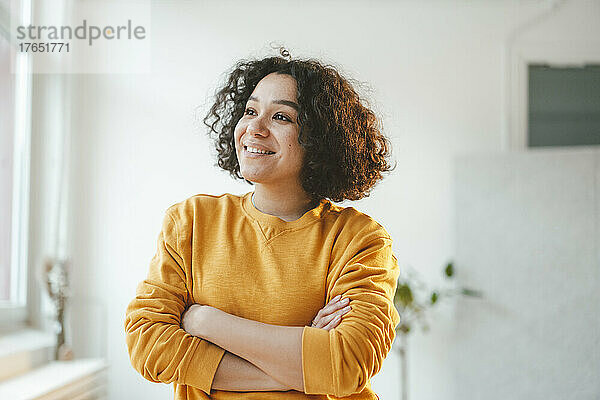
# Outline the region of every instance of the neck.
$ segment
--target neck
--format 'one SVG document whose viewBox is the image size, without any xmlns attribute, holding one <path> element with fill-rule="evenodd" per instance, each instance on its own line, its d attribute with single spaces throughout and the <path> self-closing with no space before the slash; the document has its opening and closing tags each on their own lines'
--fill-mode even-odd
<svg viewBox="0 0 600 400">
<path fill-rule="evenodd" d="M 299 219 L 302 215 L 316 206 L 319 202 L 311 199 L 300 186 L 292 190 L 288 187 L 270 187 L 259 183 L 255 183 L 255 188 L 253 198 L 253 202 L 256 208 L 263 213 L 275 216 L 285 221 L 293 221 Z"/>
</svg>

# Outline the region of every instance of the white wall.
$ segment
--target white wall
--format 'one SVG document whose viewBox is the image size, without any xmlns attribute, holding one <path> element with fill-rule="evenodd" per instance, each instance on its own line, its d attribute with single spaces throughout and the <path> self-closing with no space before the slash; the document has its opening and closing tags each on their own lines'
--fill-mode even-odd
<svg viewBox="0 0 600 400">
<path fill-rule="evenodd" d="M 598 375 L 600 363 L 600 315 L 597 308 L 600 303 L 600 184 L 600 149 L 580 148 L 567 149 L 539 149 L 528 153 L 490 154 L 461 157 L 456 164 L 457 260 L 463 268 L 461 282 L 484 292 L 486 298 L 479 300 L 464 300 L 457 303 L 456 324 L 451 350 L 456 384 L 452 398 L 481 398 L 496 400 L 511 398 L 532 399 L 597 399 L 600 394 Z"/>
<path fill-rule="evenodd" d="M 225 70 L 240 58 L 268 55 L 268 42 L 283 42 L 295 57 L 315 56 L 340 66 L 344 72 L 371 85 L 370 99 L 383 116 L 385 130 L 391 138 L 398 167 L 366 200 L 351 204 L 381 221 L 395 239 L 395 250 L 400 262 L 422 271 L 426 278 L 437 282 L 442 264 L 454 255 L 452 159 L 457 154 L 502 150 L 506 148 L 507 39 L 517 26 L 546 10 L 547 3 L 536 1 L 466 1 L 340 2 L 193 2 L 152 2 L 152 74 L 76 75 L 72 82 L 72 241 L 74 272 L 73 325 L 75 353 L 82 356 L 103 355 L 110 361 L 109 392 L 112 398 L 170 398 L 171 387 L 147 383 L 130 367 L 123 334 L 124 311 L 153 254 L 163 212 L 170 205 L 196 193 L 247 192 L 252 187 L 234 181 L 216 169 L 204 131 L 194 128 L 193 109 L 204 104 Z M 441 309 L 429 335 L 414 335 L 409 349 L 411 399 L 449 398 L 459 383 L 454 381 L 447 337 L 453 326 L 452 309 Z M 560 37 L 573 34 L 578 38 L 600 37 L 599 2 L 571 1 L 556 11 L 566 17 L 526 32 L 544 39 L 549 32 Z M 391 354 L 373 384 L 382 399 L 398 397 L 398 358 Z M 573 29 L 574 20 L 577 26 L 588 20 L 587 29 Z"/>
</svg>

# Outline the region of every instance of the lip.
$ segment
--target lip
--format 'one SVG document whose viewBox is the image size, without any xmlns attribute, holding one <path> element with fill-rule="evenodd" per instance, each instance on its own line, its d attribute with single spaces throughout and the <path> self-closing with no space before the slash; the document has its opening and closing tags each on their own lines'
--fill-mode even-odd
<svg viewBox="0 0 600 400">
<path fill-rule="evenodd" d="M 260 144 L 252 142 L 244 142 L 242 145 L 243 148 L 246 149 L 246 147 L 251 147 L 264 151 L 274 152 L 274 153 L 276 152 Z"/>
<path fill-rule="evenodd" d="M 276 154 L 277 153 L 270 154 L 266 154 L 254 153 L 247 151 L 246 146 L 243 146 L 243 153 L 245 157 L 254 158 L 258 158 L 272 156 Z M 250 146 L 253 147 L 255 146 Z M 271 150 L 266 150 L 269 151 Z"/>
</svg>

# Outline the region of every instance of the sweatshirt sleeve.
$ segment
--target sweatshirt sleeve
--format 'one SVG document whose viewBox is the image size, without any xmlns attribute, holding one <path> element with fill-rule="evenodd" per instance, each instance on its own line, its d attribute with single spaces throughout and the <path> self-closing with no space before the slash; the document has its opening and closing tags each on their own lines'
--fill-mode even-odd
<svg viewBox="0 0 600 400">
<path fill-rule="evenodd" d="M 400 320 L 399 316 L 393 304 L 393 298 L 400 270 L 392 250 L 392 240 L 388 235 L 382 236 L 381 232 L 351 241 L 344 251 L 345 256 L 338 262 L 330 266 L 327 281 L 327 298 L 330 299 L 338 295 L 349 298 L 352 309 L 342 317 L 341 323 L 331 331 L 305 326 L 302 337 L 302 363 L 305 393 L 310 394 L 327 394 L 343 397 L 360 392 L 368 385 L 369 379 L 381 369 L 383 361 L 390 350 L 395 336 L 395 329 Z"/>
<path fill-rule="evenodd" d="M 126 341 L 132 365 L 143 377 L 153 382 L 176 383 L 196 387 L 209 394 L 215 373 L 224 354 L 225 350 L 207 341 L 191 335 L 181 328 L 181 317 L 189 301 L 183 262 L 179 249 L 177 223 L 167 210 L 158 239 L 157 251 L 151 261 L 147 278 L 138 285 L 135 297 L 127 307 L 125 322 Z"/>
</svg>

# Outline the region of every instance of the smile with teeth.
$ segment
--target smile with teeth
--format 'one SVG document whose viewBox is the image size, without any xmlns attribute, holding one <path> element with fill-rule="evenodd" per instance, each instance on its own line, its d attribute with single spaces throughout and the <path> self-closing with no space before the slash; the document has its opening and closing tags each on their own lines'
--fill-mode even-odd
<svg viewBox="0 0 600 400">
<path fill-rule="evenodd" d="M 244 146 L 245 150 L 250 153 L 257 154 L 264 154 L 266 155 L 275 154 L 274 152 L 261 150 L 259 149 L 248 146 Z"/>
</svg>

